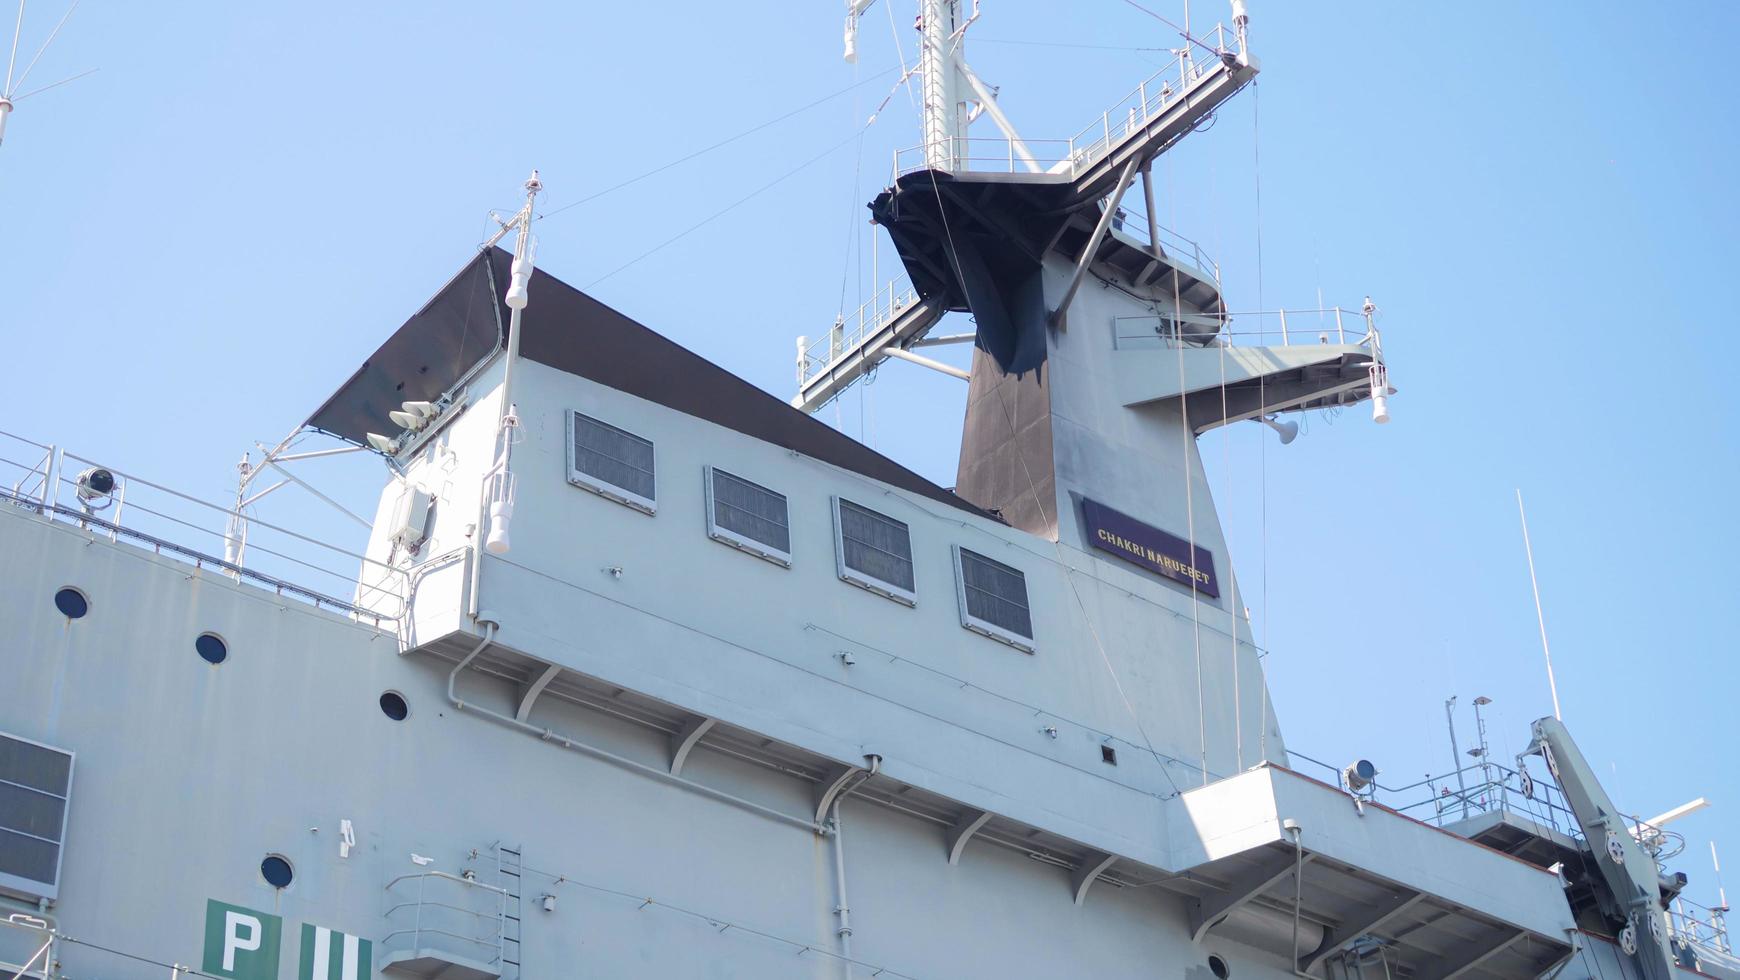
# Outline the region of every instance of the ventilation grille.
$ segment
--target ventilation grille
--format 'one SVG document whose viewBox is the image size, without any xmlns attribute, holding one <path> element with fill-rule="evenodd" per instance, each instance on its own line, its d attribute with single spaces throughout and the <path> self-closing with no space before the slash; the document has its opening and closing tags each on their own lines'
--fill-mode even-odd
<svg viewBox="0 0 1740 980">
<path fill-rule="evenodd" d="M 1031 640 L 1033 635 L 1024 573 L 1016 569 L 961 547 L 958 551 L 963 595 L 964 612 L 970 626 L 985 625 L 1020 638 Z"/>
<path fill-rule="evenodd" d="M 649 440 L 576 412 L 572 416 L 572 442 L 571 477 L 577 484 L 623 501 L 650 506 L 656 499 L 654 444 Z"/>
<path fill-rule="evenodd" d="M 715 537 L 730 543 L 770 557 L 790 558 L 790 534 L 787 498 L 781 494 L 718 469 L 711 469 L 709 479 L 712 530 Z"/>
<path fill-rule="evenodd" d="M 842 499 L 838 503 L 841 549 L 842 575 L 873 588 L 878 584 L 891 587 L 902 596 L 910 597 L 914 591 L 915 581 L 909 528 L 906 524 Z M 860 581 L 855 575 L 871 581 Z"/>
<path fill-rule="evenodd" d="M 71 753 L 6 735 L 0 735 L 0 890 L 33 898 L 56 899 L 73 761 Z"/>
</svg>

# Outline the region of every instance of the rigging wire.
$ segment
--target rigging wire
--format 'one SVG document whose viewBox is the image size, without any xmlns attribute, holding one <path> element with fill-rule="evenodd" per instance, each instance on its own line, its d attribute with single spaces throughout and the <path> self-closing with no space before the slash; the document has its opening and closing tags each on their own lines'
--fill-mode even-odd
<svg viewBox="0 0 1740 980">
<path fill-rule="evenodd" d="M 1268 484 L 1266 458 L 1268 440 L 1259 438 L 1260 533 L 1261 539 L 1261 603 L 1263 619 L 1261 649 L 1268 651 L 1270 609 L 1268 598 Z M 1260 172 L 1260 90 L 1257 80 L 1252 79 L 1253 111 L 1253 167 L 1255 187 L 1254 200 L 1256 224 L 1256 274 L 1259 310 L 1265 309 L 1262 234 L 1263 223 Z M 1262 691 L 1263 704 L 1260 720 L 1259 755 L 1267 761 L 1267 737 L 1270 726 L 1268 697 L 1269 685 L 1264 675 Z M 1266 376 L 1259 375 L 1258 384 L 1260 417 L 1266 417 Z M 1261 334 L 1266 316 L 1258 313 L 1258 329 Z"/>
<path fill-rule="evenodd" d="M 736 134 L 704 147 L 650 170 L 612 185 L 572 202 L 538 215 L 535 220 L 544 220 L 642 181 L 747 137 L 852 92 L 893 72 L 894 68 L 888 67 L 849 85 Z"/>
<path fill-rule="evenodd" d="M 861 198 L 861 178 L 865 138 L 869 128 L 867 124 L 858 132 L 858 144 L 852 181 L 846 227 L 842 273 L 840 282 L 838 314 L 843 320 L 848 280 L 852 271 L 854 252 L 860 237 L 855 219 Z M 858 100 L 855 95 L 853 107 L 853 118 L 860 116 Z M 860 275 L 858 282 L 859 286 L 859 298 L 862 299 L 862 280 Z M 858 266 L 862 266 L 861 246 L 856 251 L 859 256 Z M 859 67 L 854 63 L 853 69 L 855 78 Z"/>
<path fill-rule="evenodd" d="M 975 44 L 996 44 L 1043 47 L 1153 53 L 1170 52 L 1170 48 L 1064 42 L 975 37 Z"/>
<path fill-rule="evenodd" d="M 1180 423 L 1183 437 L 1181 441 L 1184 469 L 1185 500 L 1187 516 L 1187 536 L 1191 563 L 1195 563 L 1196 549 L 1192 455 L 1195 444 L 1195 435 L 1189 421 L 1188 401 L 1185 395 L 1184 340 L 1179 275 L 1172 276 L 1173 292 L 1173 334 L 1178 366 Z M 1191 587 L 1192 628 L 1198 709 L 1200 767 L 1204 786 L 1209 782 L 1206 737 L 1206 709 L 1202 667 L 1200 608 L 1200 592 L 1193 580 Z M 1169 193 L 1169 206 L 1172 210 L 1172 226 L 1177 226 L 1177 194 Z M 1167 188 L 1170 193 L 1174 188 L 1172 177 L 1173 166 L 1170 157 L 1166 162 Z M 1232 630 L 1236 637 L 1237 625 L 1235 616 Z"/>
<path fill-rule="evenodd" d="M 838 151 L 860 137 L 856 131 L 847 137 L 778 176 L 728 205 L 588 283 L 585 288 L 589 289 L 620 273 L 698 230 Z M 867 121 L 861 129 L 869 127 Z"/>
<path fill-rule="evenodd" d="M 895 21 L 893 11 L 892 2 L 883 4 L 887 12 L 890 30 L 902 71 L 902 81 L 910 77 L 919 68 L 919 57 L 915 54 L 915 59 L 911 67 L 908 67 L 901 42 L 898 27 Z M 909 101 L 914 111 L 918 111 L 918 103 L 909 86 L 907 90 Z"/>
<path fill-rule="evenodd" d="M 1147 7 L 1133 0 L 1122 0 L 1125 4 L 1138 10 L 1172 28 L 1187 42 L 1195 45 L 1212 54 L 1218 54 L 1219 52 L 1191 35 L 1186 26 L 1181 26 Z"/>
</svg>

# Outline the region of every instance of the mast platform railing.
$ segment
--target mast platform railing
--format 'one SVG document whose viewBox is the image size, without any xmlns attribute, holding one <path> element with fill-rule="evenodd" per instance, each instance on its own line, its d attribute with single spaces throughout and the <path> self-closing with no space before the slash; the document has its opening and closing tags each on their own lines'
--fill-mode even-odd
<svg viewBox="0 0 1740 980">
<path fill-rule="evenodd" d="M 1376 308 L 1355 309 L 1333 307 L 1260 311 L 1234 311 L 1221 314 L 1146 314 L 1114 318 L 1114 344 L 1117 349 L 1133 350 L 1175 347 L 1181 335 L 1184 347 L 1272 347 L 1333 345 L 1365 348 L 1376 357 L 1381 357 L 1381 338 L 1376 323 Z"/>
<path fill-rule="evenodd" d="M 842 360 L 862 347 L 866 339 L 915 306 L 921 299 L 910 282 L 902 277 L 887 282 L 869 299 L 852 312 L 839 318 L 826 334 L 816 338 L 806 338 L 800 347 L 797 365 L 797 381 L 800 390 L 813 378 L 826 373 Z"/>
<path fill-rule="evenodd" d="M 72 525 L 99 536 L 217 572 L 284 597 L 339 612 L 379 627 L 394 625 L 403 617 L 408 589 L 406 572 L 325 540 L 205 500 L 61 448 L 0 430 L 0 504 L 27 509 L 53 522 Z M 101 469 L 113 475 L 113 488 L 100 494 L 79 483 L 81 473 Z"/>
<path fill-rule="evenodd" d="M 1171 60 L 1102 112 L 1101 116 L 1067 139 L 1015 140 L 1004 137 L 973 137 L 953 140 L 951 156 L 960 171 L 1020 173 L 1034 171 L 1035 163 L 1039 172 L 1075 179 L 1113 152 L 1119 145 L 1176 108 L 1214 67 L 1238 56 L 1237 34 L 1223 25 L 1219 25 L 1175 51 Z M 893 177 L 928 169 L 927 145 L 899 149 L 894 156 Z"/>
</svg>

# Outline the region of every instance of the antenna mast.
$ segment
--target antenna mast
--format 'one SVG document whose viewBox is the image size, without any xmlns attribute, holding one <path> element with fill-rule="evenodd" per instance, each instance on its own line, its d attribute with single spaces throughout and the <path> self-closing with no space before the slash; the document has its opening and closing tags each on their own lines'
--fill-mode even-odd
<svg viewBox="0 0 1740 980">
<path fill-rule="evenodd" d="M 920 68 L 923 100 L 922 136 L 928 168 L 952 172 L 964 154 L 961 144 L 967 128 L 959 95 L 960 73 L 958 69 L 964 44 L 964 27 L 957 29 L 961 0 L 920 0 L 917 26 L 922 38 L 921 64 Z"/>
<path fill-rule="evenodd" d="M 1555 719 L 1562 721 L 1562 717 L 1554 672 L 1551 661 L 1550 650 L 1533 559 L 1522 496 L 1519 487 L 1516 493 L 1533 593 L 1553 705 Z"/>
<path fill-rule="evenodd" d="M 534 250 L 530 226 L 534 218 L 535 198 L 543 187 L 538 173 L 535 169 L 525 183 L 526 199 L 524 206 L 501 230 L 491 244 L 511 228 L 517 228 L 516 249 L 504 302 L 510 310 L 508 333 L 500 398 L 499 435 L 499 452 L 496 463 L 486 477 L 486 499 L 489 529 L 484 548 L 492 554 L 506 554 L 510 549 L 509 526 L 514 508 L 516 484 L 511 468 L 512 446 L 520 439 L 518 415 L 512 400 L 512 385 L 520 348 L 522 312 L 528 303 L 529 282 L 533 272 Z"/>
</svg>

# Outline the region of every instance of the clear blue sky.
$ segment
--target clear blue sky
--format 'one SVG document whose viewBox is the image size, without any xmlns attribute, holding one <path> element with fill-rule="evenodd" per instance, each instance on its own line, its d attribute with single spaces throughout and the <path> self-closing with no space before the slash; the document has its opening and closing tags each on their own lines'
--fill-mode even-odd
<svg viewBox="0 0 1740 980">
<path fill-rule="evenodd" d="M 1724 366 L 1740 361 L 1727 294 L 1736 252 L 1736 87 L 1713 41 L 1740 33 L 1740 7 L 1680 3 L 1669 25 L 1636 3 L 1306 4 L 1253 0 L 1253 39 L 1263 78 L 1161 166 L 1161 215 L 1220 259 L 1233 309 L 1256 309 L 1260 291 L 1267 307 L 1378 301 L 1395 385 L 1394 425 L 1317 418 L 1284 450 L 1254 424 L 1203 441 L 1290 745 L 1324 759 L 1374 758 L 1392 785 L 1449 767 L 1443 698 L 1491 696 L 1494 755 L 1508 760 L 1549 705 L 1512 490 L 1526 493 L 1566 719 L 1623 809 L 1649 814 L 1705 794 L 1717 807 L 1683 822 L 1694 897 L 1710 903 L 1709 837 L 1740 867 L 1740 778 L 1727 725 L 1734 702 L 1737 425 Z M 647 180 L 540 222 L 540 265 L 782 397 L 791 394 L 793 337 L 819 333 L 866 289 L 864 202 L 885 178 L 891 149 L 917 142 L 911 100 L 902 90 L 866 135 L 641 262 L 596 280 L 852 134 L 889 89 L 897 59 L 884 0 L 868 14 L 858 69 L 839 60 L 840 4 L 297 3 L 127 4 L 88 0 L 36 71 L 33 85 L 96 66 L 99 73 L 20 104 L 0 150 L 0 340 L 8 353 L 0 425 L 216 499 L 232 492 L 235 458 L 256 439 L 274 441 L 308 413 L 473 252 L 490 208 L 513 208 L 526 171 L 542 168 L 549 212 L 862 80 L 855 91 Z M 1067 136 L 1155 69 L 1175 36 L 1121 0 L 987 0 L 968 55 L 1028 137 Z M 942 483 L 952 484 L 962 385 L 894 364 L 823 416 Z M 323 470 L 351 502 L 371 502 L 379 473 L 367 466 Z M 316 507 L 282 496 L 263 507 L 268 520 L 325 520 Z M 40 38 L 65 6 L 33 0 L 28 37 Z M 911 7 L 896 0 L 893 32 L 912 55 Z M 1221 5 L 1198 0 L 1197 22 L 1225 17 Z"/>
</svg>

